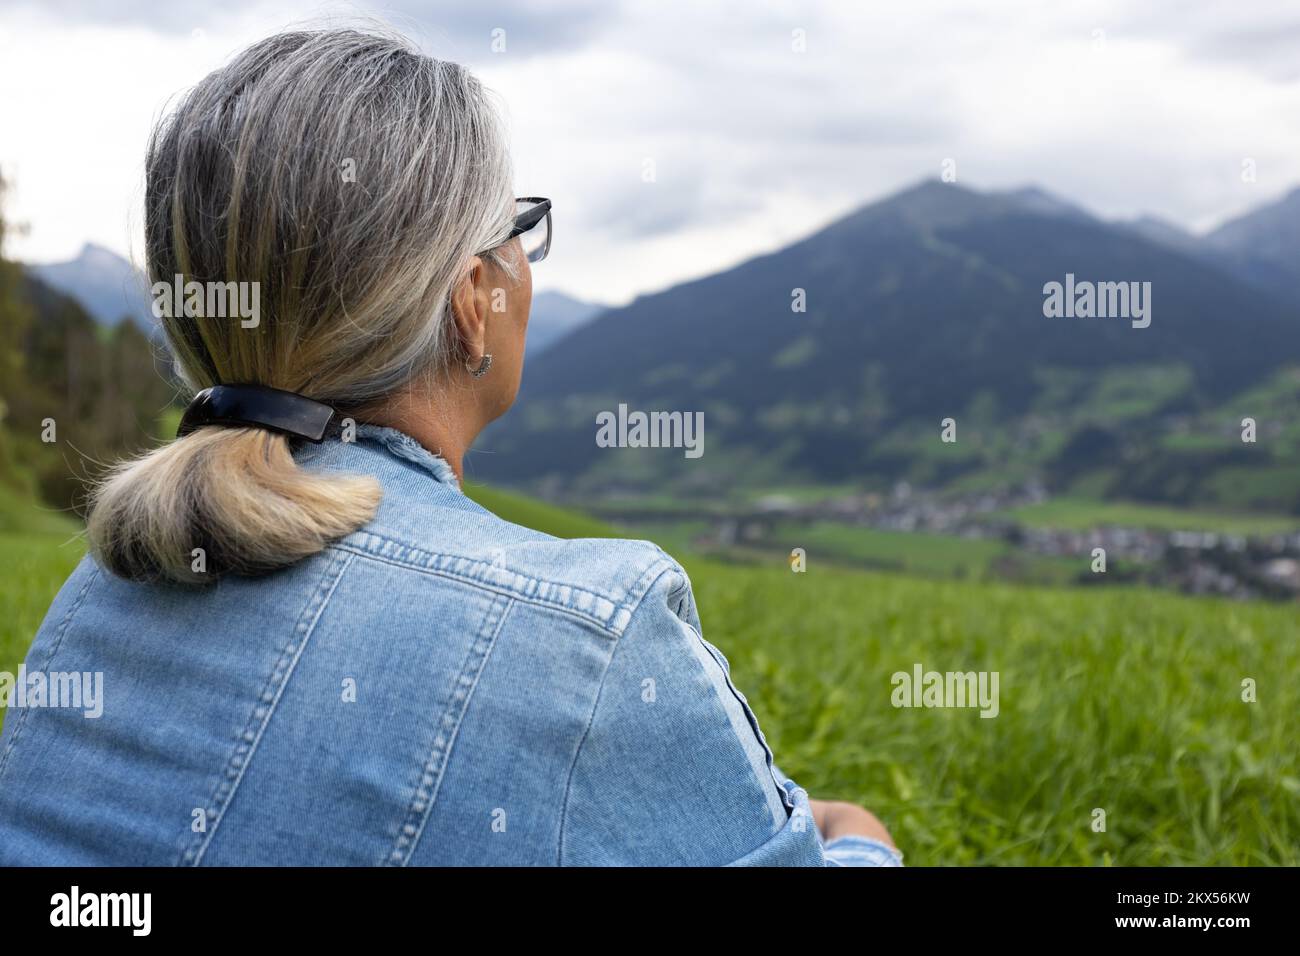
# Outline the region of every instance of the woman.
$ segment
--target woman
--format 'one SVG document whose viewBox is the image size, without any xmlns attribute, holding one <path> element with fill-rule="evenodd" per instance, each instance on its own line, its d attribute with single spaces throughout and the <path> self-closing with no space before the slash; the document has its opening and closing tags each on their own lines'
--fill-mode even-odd
<svg viewBox="0 0 1300 956">
<path fill-rule="evenodd" d="M 182 376 L 198 390 L 174 442 L 117 468 L 96 491 L 87 529 L 91 551 L 55 600 L 25 663 L 29 674 L 102 674 L 102 716 L 67 708 L 28 706 L 9 712 L 0 749 L 0 864 L 775 864 L 898 864 L 887 834 L 868 812 L 848 804 L 817 804 L 778 771 L 745 698 L 731 685 L 725 658 L 703 639 L 686 573 L 650 542 L 557 539 L 501 521 L 460 493 L 462 457 L 478 433 L 512 405 L 520 380 L 533 263 L 550 249 L 549 201 L 511 199 L 509 163 L 498 121 L 479 83 L 458 65 L 434 61 L 389 38 L 348 31 L 286 33 L 256 44 L 198 85 L 156 131 L 147 156 L 146 248 L 164 327 Z M 214 315 L 212 291 L 241 295 L 254 313 Z"/>
</svg>

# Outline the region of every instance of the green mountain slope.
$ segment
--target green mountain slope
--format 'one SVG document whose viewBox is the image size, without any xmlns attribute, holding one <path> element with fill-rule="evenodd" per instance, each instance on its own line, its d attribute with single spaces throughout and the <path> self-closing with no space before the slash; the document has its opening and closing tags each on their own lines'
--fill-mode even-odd
<svg viewBox="0 0 1300 956">
<path fill-rule="evenodd" d="M 1300 459 L 1300 436 L 1291 425 L 1296 368 L 1300 368 L 1300 306 L 1126 227 L 1099 221 L 1040 195 L 978 193 L 953 184 L 927 183 L 847 216 L 808 239 L 720 274 L 678 286 L 604 314 L 527 366 L 518 407 L 483 437 L 482 478 L 584 494 L 618 488 L 663 489 L 706 495 L 744 485 L 853 482 L 885 486 L 900 479 L 931 486 L 1008 484 L 1035 479 L 1060 492 L 1085 482 L 1091 494 L 1155 501 L 1289 509 L 1300 504 L 1300 483 L 1289 482 Z M 705 454 L 688 460 L 680 449 L 600 448 L 595 441 L 597 412 L 616 410 L 621 402 L 633 409 L 704 413 Z M 1129 318 L 1045 318 L 1043 286 L 1070 273 L 1082 281 L 1151 282 L 1151 326 L 1136 329 Z M 1238 424 L 1248 414 L 1263 423 L 1258 443 L 1243 447 Z M 1235 499 L 1242 471 L 1263 475 L 1243 502 Z M 940 442 L 940 422 L 956 419 L 957 443 Z M 791 311 L 795 290 L 804 290 L 807 312 Z"/>
</svg>

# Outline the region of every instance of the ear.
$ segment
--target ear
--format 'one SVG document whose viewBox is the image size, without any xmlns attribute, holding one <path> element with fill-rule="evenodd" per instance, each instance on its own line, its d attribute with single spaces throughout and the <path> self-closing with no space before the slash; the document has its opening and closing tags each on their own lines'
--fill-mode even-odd
<svg viewBox="0 0 1300 956">
<path fill-rule="evenodd" d="M 490 307 L 490 290 L 487 286 L 487 271 L 481 258 L 475 255 L 470 260 L 468 269 L 453 289 L 451 297 L 451 311 L 459 342 L 471 366 L 477 365 L 485 351 L 486 322 Z"/>
</svg>

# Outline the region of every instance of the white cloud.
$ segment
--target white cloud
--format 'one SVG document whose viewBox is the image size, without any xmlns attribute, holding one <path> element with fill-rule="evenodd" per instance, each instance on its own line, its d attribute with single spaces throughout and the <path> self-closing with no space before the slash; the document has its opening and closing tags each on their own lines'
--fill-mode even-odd
<svg viewBox="0 0 1300 956">
<path fill-rule="evenodd" d="M 1286 39 L 1300 37 L 1297 16 L 1246 3 L 1208 15 L 1178 0 L 1140 5 L 1101 1 L 1082 10 L 1019 0 L 975 6 L 953 0 L 896 5 L 771 3 L 529 2 L 454 4 L 400 0 L 386 5 L 395 22 L 436 54 L 468 62 L 501 96 L 512 133 L 519 191 L 555 199 L 556 242 L 551 259 L 534 271 L 537 284 L 611 302 L 709 272 L 790 241 L 849 209 L 923 177 L 937 175 L 944 157 L 955 158 L 962 182 L 991 189 L 1034 182 L 1108 216 L 1154 213 L 1202 229 L 1281 193 L 1300 180 L 1300 75 Z M 68 257 L 87 239 L 122 250 L 139 247 L 140 168 L 148 129 L 161 104 L 247 43 L 297 20 L 383 8 L 351 5 L 127 4 L 108 18 L 84 0 L 55 0 L 53 7 L 17 6 L 0 14 L 0 168 L 17 180 L 9 212 L 32 226 L 9 252 L 34 261 Z M 507 53 L 489 52 L 489 24 L 507 28 Z M 1257 161 L 1259 182 L 1243 185 L 1238 172 L 1245 156 Z M 791 30 L 806 30 L 807 52 L 791 50 Z M 646 159 L 655 161 L 655 182 L 642 181 Z"/>
</svg>

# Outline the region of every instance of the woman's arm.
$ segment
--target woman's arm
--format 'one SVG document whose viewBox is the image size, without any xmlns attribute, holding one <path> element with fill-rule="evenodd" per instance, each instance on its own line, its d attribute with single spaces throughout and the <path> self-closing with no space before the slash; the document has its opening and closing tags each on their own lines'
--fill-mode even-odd
<svg viewBox="0 0 1300 956">
<path fill-rule="evenodd" d="M 889 833 L 877 817 L 862 807 L 848 802 L 810 800 L 810 804 L 816 826 L 822 838 L 827 866 L 869 867 L 874 866 L 902 866 L 902 854 L 897 850 Z"/>
<path fill-rule="evenodd" d="M 844 836 L 857 835 L 880 841 L 891 847 L 895 845 L 887 829 L 875 815 L 858 805 L 841 801 L 810 800 L 815 824 L 827 843 Z"/>
<path fill-rule="evenodd" d="M 686 576 L 672 566 L 652 583 L 616 639 L 598 645 L 609 655 L 594 706 L 572 764 L 562 806 L 558 861 L 563 865 L 682 865 L 821 866 L 826 861 L 805 792 L 777 780 L 751 711 L 730 683 L 725 668 L 678 609 L 686 606 Z"/>
</svg>

